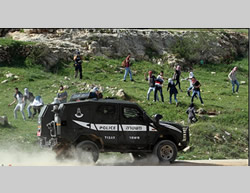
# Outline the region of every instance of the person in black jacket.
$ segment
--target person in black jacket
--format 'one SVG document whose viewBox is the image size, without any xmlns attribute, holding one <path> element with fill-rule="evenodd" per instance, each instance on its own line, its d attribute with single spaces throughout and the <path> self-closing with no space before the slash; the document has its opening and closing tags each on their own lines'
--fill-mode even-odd
<svg viewBox="0 0 250 193">
<path fill-rule="evenodd" d="M 82 79 L 82 59 L 80 55 L 80 52 L 78 51 L 77 50 L 76 54 L 75 54 L 73 59 L 74 59 L 75 74 L 75 78 L 77 78 L 78 74 L 78 70 L 80 74 L 80 79 Z"/>
<path fill-rule="evenodd" d="M 193 100 L 196 95 L 198 95 L 199 98 L 202 105 L 204 106 L 204 105 L 200 92 L 200 87 L 201 85 L 199 81 L 195 79 L 197 78 L 193 77 L 192 76 L 192 80 L 191 78 L 193 87 L 193 92 L 191 100 L 191 103 L 193 103 Z"/>
<path fill-rule="evenodd" d="M 148 77 L 145 78 L 145 80 L 149 82 L 149 88 L 147 94 L 147 100 L 151 99 L 150 98 L 150 93 L 153 91 L 155 91 L 155 82 L 156 78 L 152 73 L 152 71 L 149 71 L 148 73 Z M 159 100 L 158 95 L 156 95 L 156 100 L 160 101 Z M 146 74 L 145 75 L 146 77 Z"/>
<path fill-rule="evenodd" d="M 176 106 L 178 106 L 178 102 L 177 97 L 178 92 L 172 79 L 170 78 L 168 79 L 168 83 L 167 92 L 169 90 L 170 97 L 169 100 L 169 104 L 173 103 L 172 102 L 172 95 L 174 95 L 175 103 L 176 101 Z"/>
<path fill-rule="evenodd" d="M 178 65 L 175 70 L 174 77 L 175 81 L 176 79 L 176 85 L 175 83 L 176 86 L 179 85 L 179 88 L 182 93 L 180 82 L 180 77 L 182 76 L 181 73 L 181 69 L 180 65 Z"/>
</svg>

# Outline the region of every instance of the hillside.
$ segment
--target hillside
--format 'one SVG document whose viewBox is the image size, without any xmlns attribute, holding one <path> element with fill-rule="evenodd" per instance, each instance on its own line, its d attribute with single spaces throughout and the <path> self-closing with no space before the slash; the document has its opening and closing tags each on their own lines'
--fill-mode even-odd
<svg viewBox="0 0 250 193">
<path fill-rule="evenodd" d="M 168 99 L 169 95 L 166 90 L 166 83 L 163 90 L 166 103 L 156 102 L 152 102 L 153 96 L 152 92 L 150 101 L 146 101 L 146 95 L 148 88 L 148 84 L 144 79 L 144 75 L 148 70 L 152 70 L 156 73 L 163 69 L 167 78 L 172 77 L 173 73 L 173 69 L 166 61 L 159 65 L 152 62 L 143 60 L 139 61 L 135 60 L 132 67 L 134 82 L 123 82 L 122 79 L 124 72 L 121 68 L 121 62 L 123 58 L 111 59 L 94 56 L 86 59 L 83 63 L 83 81 L 73 78 L 74 71 L 72 62 L 68 62 L 60 63 L 60 66 L 55 73 L 45 71 L 43 65 L 35 64 L 30 58 L 24 61 L 19 58 L 9 63 L 5 62 L 1 62 L 0 73 L 0 82 L 7 80 L 7 83 L 0 83 L 0 115 L 7 115 L 11 126 L 6 127 L 0 126 L 0 141 L 1 149 L 8 149 L 8 148 L 32 150 L 40 151 L 36 136 L 37 124 L 37 119 L 23 121 L 20 112 L 18 112 L 18 119 L 14 121 L 13 112 L 14 106 L 8 108 L 8 104 L 13 101 L 14 88 L 17 87 L 22 91 L 26 87 L 36 95 L 41 95 L 45 103 L 51 103 L 56 95 L 56 93 L 60 84 L 66 85 L 68 94 L 70 95 L 77 92 L 87 92 L 94 85 L 98 85 L 103 91 L 104 97 L 110 97 L 122 88 L 128 96 L 127 100 L 135 101 L 143 107 L 150 116 L 157 113 L 163 114 L 163 120 L 167 120 L 187 124 L 187 115 L 185 112 L 190 103 L 190 99 L 187 95 L 186 92 L 179 92 L 178 97 L 180 104 L 177 108 L 174 104 L 168 105 Z M 202 84 L 201 91 L 205 106 L 201 106 L 199 100 L 195 100 L 196 109 L 203 107 L 208 112 L 215 112 L 219 114 L 214 117 L 204 115 L 200 117 L 198 122 L 190 126 L 191 135 L 190 144 L 190 149 L 186 152 L 179 153 L 178 159 L 235 159 L 248 157 L 248 59 L 245 57 L 228 64 L 224 63 L 217 64 L 207 63 L 202 65 L 198 64 L 194 64 L 194 73 L 197 78 Z M 238 79 L 247 83 L 240 85 L 239 94 L 231 94 L 231 85 L 228 80 L 227 75 L 234 66 L 238 66 Z M 182 81 L 181 85 L 184 91 L 189 87 L 189 81 Z M 12 73 L 14 77 L 6 78 L 6 73 Z M 188 77 L 188 72 L 182 72 L 183 77 Z"/>
</svg>

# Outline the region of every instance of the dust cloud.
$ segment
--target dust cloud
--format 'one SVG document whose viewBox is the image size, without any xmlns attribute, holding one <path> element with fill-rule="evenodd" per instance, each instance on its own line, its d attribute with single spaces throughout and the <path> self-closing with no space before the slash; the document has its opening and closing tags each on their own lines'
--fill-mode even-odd
<svg viewBox="0 0 250 193">
<path fill-rule="evenodd" d="M 81 162 L 76 159 L 76 156 L 74 151 L 71 152 L 72 157 L 65 159 L 57 159 L 55 153 L 51 149 L 41 148 L 35 148 L 26 150 L 19 147 L 16 145 L 11 147 L 5 148 L 0 148 L 0 166 L 79 166 L 110 165 L 108 166 L 117 165 L 130 165 L 134 161 L 131 154 L 109 153 L 100 153 L 98 161 L 95 163 L 91 161 L 91 156 L 88 152 L 84 153 L 85 159 Z"/>
</svg>

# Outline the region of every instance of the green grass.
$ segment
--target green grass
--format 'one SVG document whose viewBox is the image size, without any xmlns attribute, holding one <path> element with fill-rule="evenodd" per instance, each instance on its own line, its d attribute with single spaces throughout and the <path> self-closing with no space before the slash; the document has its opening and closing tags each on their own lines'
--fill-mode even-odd
<svg viewBox="0 0 250 193">
<path fill-rule="evenodd" d="M 177 97 L 180 104 L 178 107 L 168 104 L 169 96 L 166 90 L 167 83 L 164 86 L 163 92 L 166 103 L 157 102 L 153 104 L 153 92 L 149 101 L 147 101 L 146 96 L 148 85 L 144 78 L 144 74 L 149 70 L 153 70 L 156 74 L 163 70 L 167 78 L 172 77 L 173 73 L 173 69 L 169 68 L 166 63 L 162 66 L 143 61 L 139 62 L 134 62 L 131 68 L 134 74 L 135 82 L 130 82 L 127 76 L 127 82 L 123 82 L 124 69 L 120 70 L 122 59 L 118 60 L 106 59 L 97 57 L 91 58 L 83 63 L 83 81 L 73 79 L 74 71 L 73 64 L 64 64 L 65 67 L 56 74 L 45 72 L 36 66 L 32 68 L 24 67 L 8 67 L 8 64 L 0 68 L 0 83 L 7 78 L 3 75 L 8 71 L 19 76 L 19 80 L 11 79 L 6 84 L 0 84 L 1 95 L 0 96 L 0 115 L 7 115 L 11 126 L 9 127 L 0 127 L 0 140 L 1 148 L 6 147 L 14 143 L 24 148 L 39 148 L 36 135 L 37 125 L 37 119 L 31 120 L 23 121 L 20 112 L 18 112 L 18 119 L 14 121 L 13 114 L 14 105 L 8 108 L 8 104 L 13 101 L 14 88 L 18 86 L 21 91 L 26 87 L 36 95 L 41 95 L 45 103 L 49 103 L 53 101 L 60 84 L 69 85 L 68 94 L 70 95 L 76 92 L 80 92 L 75 83 L 85 82 L 89 84 L 101 85 L 103 87 L 115 87 L 124 89 L 131 101 L 135 101 L 146 110 L 149 115 L 159 113 L 163 115 L 163 120 L 178 122 L 184 121 L 185 125 L 187 124 L 187 115 L 185 112 L 190 103 L 190 99 L 185 92 L 189 85 L 189 81 L 182 81 L 181 86 L 184 92 L 179 92 Z M 243 59 L 230 64 L 209 64 L 200 66 L 198 65 L 194 66 L 194 74 L 201 83 L 201 94 L 206 106 L 202 107 L 198 98 L 194 102 L 197 109 L 201 107 L 208 111 L 212 111 L 216 110 L 222 112 L 217 117 L 211 118 L 207 116 L 200 118 L 198 122 L 190 126 L 190 144 L 191 148 L 187 153 L 181 152 L 178 155 L 178 159 L 228 159 L 247 158 L 248 154 L 246 150 L 248 146 L 248 59 Z M 231 85 L 227 78 L 228 72 L 235 66 L 239 66 L 238 77 L 239 81 L 246 80 L 246 85 L 240 85 L 239 95 L 231 94 Z M 216 134 L 227 139 L 220 142 L 214 141 L 214 137 Z M 111 94 L 104 90 L 104 97 L 111 96 Z M 182 72 L 183 77 L 188 77 L 188 72 Z M 70 81 L 64 80 L 64 76 L 71 77 Z M 217 73 L 215 75 L 211 74 L 212 70 Z M 229 132 L 232 136 L 228 136 L 225 132 Z M 51 86 L 56 84 L 56 87 Z"/>
</svg>

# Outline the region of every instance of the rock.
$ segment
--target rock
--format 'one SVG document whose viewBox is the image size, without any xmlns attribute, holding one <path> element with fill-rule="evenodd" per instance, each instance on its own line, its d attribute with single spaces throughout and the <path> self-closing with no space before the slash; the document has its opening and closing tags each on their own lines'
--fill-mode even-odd
<svg viewBox="0 0 250 193">
<path fill-rule="evenodd" d="M 221 139 L 219 134 L 217 133 L 214 137 L 214 139 L 218 140 L 220 142 L 223 140 Z"/>
<path fill-rule="evenodd" d="M 225 130 L 225 134 L 229 136 L 231 136 L 231 133 L 230 133 L 226 131 Z"/>
<path fill-rule="evenodd" d="M 8 120 L 7 116 L 0 116 L 0 124 L 4 126 L 8 125 L 9 123 L 8 124 Z"/>
<path fill-rule="evenodd" d="M 16 75 L 15 74 L 14 79 L 18 79 L 20 77 Z"/>
<path fill-rule="evenodd" d="M 198 114 L 206 114 L 208 112 L 202 108 L 199 108 L 197 111 Z"/>
<path fill-rule="evenodd" d="M 69 89 L 69 86 L 68 85 L 64 85 L 63 88 L 65 89 Z"/>
<path fill-rule="evenodd" d="M 246 84 L 246 81 L 240 81 L 241 86 L 242 85 Z"/>
<path fill-rule="evenodd" d="M 1 83 L 3 84 L 8 82 L 8 80 L 3 80 Z"/>
<path fill-rule="evenodd" d="M 4 75 L 8 78 L 14 77 L 13 76 L 15 75 L 11 73 L 8 73 Z"/>
<path fill-rule="evenodd" d="M 190 151 L 190 148 L 192 147 L 188 146 L 182 150 L 184 151 L 182 152 L 187 152 L 189 149 Z"/>
<path fill-rule="evenodd" d="M 215 75 L 217 73 L 215 72 L 211 72 L 212 75 Z"/>
<path fill-rule="evenodd" d="M 123 89 L 122 89 L 118 90 L 118 92 L 116 94 L 116 96 L 123 98 L 125 98 L 125 93 Z"/>
<path fill-rule="evenodd" d="M 65 80 L 69 80 L 70 82 L 70 78 L 66 76 L 64 78 Z"/>
</svg>

